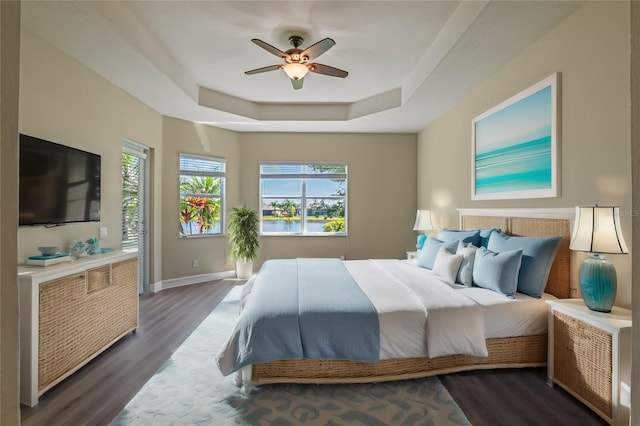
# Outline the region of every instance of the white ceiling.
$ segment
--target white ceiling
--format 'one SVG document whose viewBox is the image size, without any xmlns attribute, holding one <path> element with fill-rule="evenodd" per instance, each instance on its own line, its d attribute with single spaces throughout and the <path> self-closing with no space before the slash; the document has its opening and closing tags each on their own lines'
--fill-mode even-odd
<svg viewBox="0 0 640 426">
<path fill-rule="evenodd" d="M 453 1 L 132 1 L 34 1 L 22 2 L 22 24 L 162 114 L 238 131 L 363 132 L 418 132 L 583 4 L 578 1 Z M 251 38 L 258 38 L 284 51 L 290 48 L 287 41 L 290 34 L 304 37 L 303 49 L 326 37 L 333 38 L 337 44 L 314 61 L 349 71 L 349 76 L 344 79 L 309 73 L 301 90 L 294 90 L 282 70 L 248 76 L 243 71 L 283 63 L 280 59 L 252 43 Z"/>
</svg>

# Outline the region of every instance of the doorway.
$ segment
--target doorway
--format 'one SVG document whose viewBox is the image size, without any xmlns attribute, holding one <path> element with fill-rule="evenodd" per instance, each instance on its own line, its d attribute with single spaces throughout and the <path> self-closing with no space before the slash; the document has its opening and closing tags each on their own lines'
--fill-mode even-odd
<svg viewBox="0 0 640 426">
<path fill-rule="evenodd" d="M 148 263 L 148 233 L 147 229 L 148 219 L 148 148 L 138 144 L 124 140 L 122 154 L 122 250 L 138 250 L 138 293 L 149 293 Z"/>
</svg>

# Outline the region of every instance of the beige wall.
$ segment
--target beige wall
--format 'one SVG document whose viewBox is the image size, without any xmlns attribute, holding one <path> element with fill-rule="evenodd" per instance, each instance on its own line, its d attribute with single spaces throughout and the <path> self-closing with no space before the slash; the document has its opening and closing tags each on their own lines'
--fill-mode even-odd
<svg viewBox="0 0 640 426">
<path fill-rule="evenodd" d="M 640 3 L 632 1 L 630 6 L 631 14 L 631 115 L 631 150 L 633 186 L 632 206 L 635 213 L 632 218 L 633 222 L 633 234 L 640 237 L 640 120 L 637 119 L 640 115 Z M 632 293 L 633 323 L 640 324 L 640 238 L 634 238 L 633 243 Z M 640 365 L 638 361 L 640 352 L 640 326 L 633 327 L 632 346 L 633 359 L 631 388 L 636 390 L 640 389 Z M 640 391 L 632 392 L 631 415 L 634 425 L 640 425 Z"/>
<path fill-rule="evenodd" d="M 238 133 L 201 124 L 165 117 L 163 121 L 164 155 L 162 185 L 165 196 L 163 203 L 163 280 L 172 279 L 236 269 L 229 257 L 226 236 L 179 238 L 177 224 L 179 206 L 178 191 L 178 153 L 184 153 L 214 156 L 227 159 L 225 211 L 243 203 L 257 211 L 259 207 L 259 161 L 309 161 L 346 162 L 348 166 L 348 216 L 349 236 L 343 237 L 261 236 L 260 241 L 261 246 L 255 268 L 259 267 L 264 260 L 274 258 L 344 256 L 349 259 L 360 259 L 372 257 L 404 257 L 407 250 L 411 250 L 415 236 L 411 229 L 415 214 L 416 173 L 415 169 L 416 135 L 307 134 Z M 198 259 L 199 268 L 193 268 L 191 262 Z"/>
<path fill-rule="evenodd" d="M 179 153 L 203 155 L 226 159 L 227 174 L 226 183 L 225 211 L 240 203 L 240 186 L 241 174 L 239 133 L 214 127 L 168 117 L 163 118 L 163 143 L 162 184 L 164 196 L 162 205 L 163 215 L 163 263 L 162 276 L 164 280 L 211 273 L 235 269 L 235 264 L 228 259 L 228 253 L 226 236 L 215 236 L 184 238 L 179 238 L 179 179 L 178 168 Z M 199 268 L 192 268 L 193 259 L 198 259 Z"/>
<path fill-rule="evenodd" d="M 630 20 L 628 2 L 596 2 L 588 3 L 495 74 L 449 111 L 418 134 L 418 207 L 432 208 L 440 226 L 457 226 L 456 208 L 543 207 L 572 207 L 576 205 L 611 204 L 621 206 L 624 237 L 631 244 L 631 197 L 629 43 Z M 471 119 L 555 72 L 562 73 L 561 195 L 556 198 L 523 200 L 471 201 Z M 612 254 L 609 258 L 617 267 L 619 279 L 617 305 L 631 306 L 630 268 L 632 256 Z"/>
<path fill-rule="evenodd" d="M 104 226 L 108 228 L 108 236 L 100 245 L 117 249 L 121 248 L 121 163 L 122 141 L 126 139 L 150 147 L 156 162 L 161 160 L 162 126 L 162 116 L 94 72 L 49 44 L 36 35 L 25 29 L 22 33 L 20 88 L 20 132 L 99 154 L 102 160 L 101 205 L 101 222 L 73 224 L 53 228 L 35 227 L 20 227 L 18 233 L 18 260 L 24 262 L 29 255 L 37 253 L 37 246 L 56 246 L 67 247 L 74 239 L 86 239 L 99 236 L 99 227 Z M 159 253 L 161 238 L 161 230 L 159 226 L 161 187 L 154 184 L 151 195 L 151 233 L 152 237 L 151 256 L 151 279 L 158 274 L 161 258 L 153 253 Z M 153 170 L 152 182 L 160 179 L 161 169 Z"/>
<path fill-rule="evenodd" d="M 345 162 L 348 166 L 348 236 L 323 236 L 319 237 L 301 236 L 261 236 L 258 263 L 274 258 L 311 257 L 332 257 L 343 256 L 347 259 L 390 258 L 404 258 L 407 251 L 415 247 L 415 233 L 412 228 L 415 217 L 416 163 L 416 135 L 404 134 L 374 134 L 242 133 L 240 137 L 242 142 L 241 191 L 242 202 L 255 209 L 259 209 L 259 165 L 260 161 L 323 162 Z"/>
<path fill-rule="evenodd" d="M 14 425 L 19 424 L 20 415 L 18 397 L 19 382 L 18 370 L 18 308 L 16 238 L 18 191 L 17 193 L 18 171 L 17 167 L 18 151 L 18 107 L 19 95 L 18 91 L 20 46 L 20 2 L 0 2 L 0 43 L 2 47 L 0 51 L 0 192 L 2 196 L 0 200 L 0 417 L 1 425 Z"/>
</svg>

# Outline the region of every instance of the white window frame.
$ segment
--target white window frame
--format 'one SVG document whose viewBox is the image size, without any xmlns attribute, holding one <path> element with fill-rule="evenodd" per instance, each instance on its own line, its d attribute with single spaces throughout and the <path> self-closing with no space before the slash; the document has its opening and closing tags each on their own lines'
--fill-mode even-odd
<svg viewBox="0 0 640 426">
<path fill-rule="evenodd" d="M 268 162 L 260 162 L 259 169 L 259 199 L 260 235 L 269 236 L 325 236 L 329 237 L 340 236 L 348 236 L 348 167 L 347 163 L 339 162 L 292 162 L 270 161 Z M 262 179 L 302 179 L 301 201 L 301 227 L 299 232 L 263 232 L 263 206 Z M 307 199 L 318 199 L 316 198 L 344 200 L 344 220 L 345 232 L 310 232 L 306 230 L 307 219 Z M 306 197 L 306 180 L 311 179 L 333 179 L 344 179 L 344 183 L 345 196 L 340 196 Z M 276 174 L 262 174 L 262 165 L 316 166 L 343 166 L 345 169 L 345 173 L 329 173 L 325 174 L 319 173 L 304 173 L 294 174 L 290 173 Z M 287 197 L 275 196 L 266 196 L 267 199 L 280 199 Z"/>
<path fill-rule="evenodd" d="M 178 167 L 179 171 L 178 175 L 179 193 L 178 217 L 180 218 L 180 199 L 187 194 L 183 194 L 180 189 L 181 177 L 185 175 L 200 177 L 210 177 L 219 178 L 221 182 L 220 194 L 192 194 L 208 198 L 220 199 L 220 231 L 194 234 L 179 234 L 180 238 L 196 238 L 221 236 L 225 236 L 226 215 L 225 211 L 226 179 L 226 159 L 210 156 L 197 155 L 184 153 L 179 153 Z M 182 159 L 189 159 L 197 161 L 203 161 L 212 163 L 216 163 L 221 166 L 221 171 L 203 171 L 197 172 L 190 170 L 182 170 Z M 179 222 L 181 227 L 181 222 Z"/>
</svg>

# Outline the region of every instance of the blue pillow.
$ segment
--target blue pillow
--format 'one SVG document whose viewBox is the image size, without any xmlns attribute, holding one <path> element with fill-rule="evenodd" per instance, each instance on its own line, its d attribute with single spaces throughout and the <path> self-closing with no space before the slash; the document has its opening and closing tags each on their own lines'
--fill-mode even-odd
<svg viewBox="0 0 640 426">
<path fill-rule="evenodd" d="M 495 232 L 492 232 L 489 238 L 488 249 L 493 251 L 500 252 L 520 248 L 523 252 L 521 265 L 518 282 L 517 291 L 529 295 L 533 297 L 540 298 L 544 291 L 552 264 L 554 260 L 560 241 L 562 237 L 529 237 L 509 236 Z"/>
<path fill-rule="evenodd" d="M 501 228 L 487 228 L 485 229 L 480 229 L 480 246 L 483 247 L 487 248 L 489 238 L 493 230 L 499 233 L 501 232 Z"/>
<path fill-rule="evenodd" d="M 480 230 L 465 231 L 461 230 L 452 230 L 445 228 L 439 232 L 437 238 L 442 241 L 446 242 L 457 241 L 462 241 L 465 243 L 470 243 L 478 248 L 480 245 Z"/>
<path fill-rule="evenodd" d="M 428 238 L 425 242 L 423 247 L 418 256 L 416 263 L 416 265 L 427 269 L 433 269 L 434 263 L 438 253 L 441 247 L 445 247 L 445 249 L 451 253 L 455 254 L 458 242 L 459 241 L 448 242 L 446 243 L 436 238 Z"/>
<path fill-rule="evenodd" d="M 522 249 L 507 251 L 497 253 L 482 247 L 476 251 L 473 269 L 473 285 L 491 290 L 505 295 L 510 298 L 515 298 L 515 294 L 518 281 L 518 274 L 520 269 L 522 256 Z"/>
</svg>

